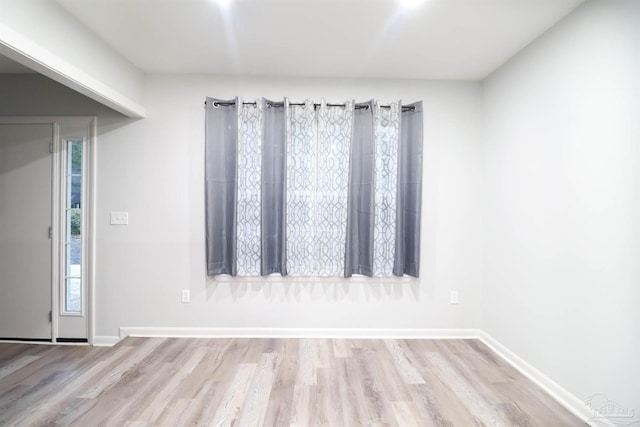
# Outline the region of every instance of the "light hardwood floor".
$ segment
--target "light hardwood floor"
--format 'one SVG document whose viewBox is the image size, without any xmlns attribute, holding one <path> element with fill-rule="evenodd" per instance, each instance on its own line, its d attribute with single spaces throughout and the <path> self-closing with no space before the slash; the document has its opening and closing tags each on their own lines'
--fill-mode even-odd
<svg viewBox="0 0 640 427">
<path fill-rule="evenodd" d="M 243 339 L 201 339 L 127 338 L 112 348 L 32 345 L 0 343 L 0 426 L 79 425 L 148 426 L 218 425 L 251 426 L 475 426 L 585 426 L 581 422 L 478 340 Z"/>
</svg>

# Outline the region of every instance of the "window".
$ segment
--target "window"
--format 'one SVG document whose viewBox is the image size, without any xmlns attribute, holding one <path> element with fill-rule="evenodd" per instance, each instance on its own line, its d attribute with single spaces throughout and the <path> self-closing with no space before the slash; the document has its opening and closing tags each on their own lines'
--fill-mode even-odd
<svg viewBox="0 0 640 427">
<path fill-rule="evenodd" d="M 81 284 L 82 278 L 81 264 L 82 250 L 82 232 L 83 228 L 82 213 L 82 203 L 83 141 L 66 141 L 65 206 L 65 215 L 64 252 L 65 261 L 64 284 L 64 296 L 63 313 L 82 313 L 82 288 Z"/>
<path fill-rule="evenodd" d="M 302 103 L 268 101 L 244 102 L 240 99 L 226 101 L 206 98 L 206 174 L 207 268 L 210 275 L 224 274 L 241 275 L 349 276 L 356 274 L 369 276 L 418 275 L 422 160 L 422 116 L 421 103 L 403 107 L 399 101 L 383 105 L 376 101 L 361 103 L 350 101 L 341 104 L 317 103 L 308 100 Z"/>
</svg>

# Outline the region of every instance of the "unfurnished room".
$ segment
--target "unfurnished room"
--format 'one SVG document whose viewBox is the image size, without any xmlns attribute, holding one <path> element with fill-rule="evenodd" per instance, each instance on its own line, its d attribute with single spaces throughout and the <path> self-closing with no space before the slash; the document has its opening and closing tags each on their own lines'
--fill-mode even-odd
<svg viewBox="0 0 640 427">
<path fill-rule="evenodd" d="M 585 426 L 640 425 L 640 0 L 0 0 L 0 426 Z"/>
</svg>

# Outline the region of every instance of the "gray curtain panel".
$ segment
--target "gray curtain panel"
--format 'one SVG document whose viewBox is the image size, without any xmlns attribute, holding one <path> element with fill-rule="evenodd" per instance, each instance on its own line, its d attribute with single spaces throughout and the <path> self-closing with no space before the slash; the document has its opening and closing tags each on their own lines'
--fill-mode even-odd
<svg viewBox="0 0 640 427">
<path fill-rule="evenodd" d="M 396 221 L 397 225 L 396 238 L 396 252 L 395 256 L 393 274 L 397 276 L 407 275 L 415 277 L 419 277 L 420 253 L 420 238 L 422 179 L 423 133 L 423 112 L 422 101 L 405 106 L 414 108 L 403 108 L 401 115 L 399 162 L 398 167 L 398 188 Z"/>
<path fill-rule="evenodd" d="M 347 214 L 345 264 L 344 277 L 351 277 L 354 273 L 369 276 L 373 275 L 374 206 L 375 131 L 373 117 L 374 100 L 364 103 L 355 105 L 350 161 L 349 180 L 348 209 Z"/>
<path fill-rule="evenodd" d="M 236 106 L 237 100 L 220 100 L 207 97 L 205 107 L 205 159 L 206 247 L 207 267 L 208 275 L 228 274 L 237 275 L 235 258 L 236 250 L 236 185 L 238 118 Z"/>
<path fill-rule="evenodd" d="M 261 276 L 278 273 L 283 276 L 287 274 L 286 265 L 286 160 L 286 114 L 287 102 L 273 102 L 262 98 L 264 113 L 262 151 L 262 177 L 261 198 L 262 202 L 261 225 Z"/>
</svg>

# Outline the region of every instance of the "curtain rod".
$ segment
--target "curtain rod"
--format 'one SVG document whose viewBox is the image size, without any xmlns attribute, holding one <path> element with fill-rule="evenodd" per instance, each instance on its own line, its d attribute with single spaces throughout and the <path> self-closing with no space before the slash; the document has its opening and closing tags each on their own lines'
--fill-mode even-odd
<svg viewBox="0 0 640 427">
<path fill-rule="evenodd" d="M 235 105 L 235 102 L 228 102 L 214 101 L 213 104 L 215 106 L 231 106 Z M 344 107 L 347 105 L 343 103 L 339 104 L 331 103 L 327 103 L 326 106 L 335 107 Z M 403 106 L 401 111 L 414 111 L 416 107 L 412 106 Z M 367 105 L 355 105 L 355 109 L 367 109 L 370 107 Z M 243 105 L 257 105 L 257 102 L 243 102 Z M 307 104 L 301 103 L 289 103 L 289 105 L 299 106 L 303 106 Z M 391 105 L 380 105 L 380 108 L 391 108 Z M 323 104 L 315 103 L 313 105 L 315 109 Z M 280 106 L 276 102 L 270 105 Z M 205 103 L 206 106 L 206 100 Z"/>
</svg>

